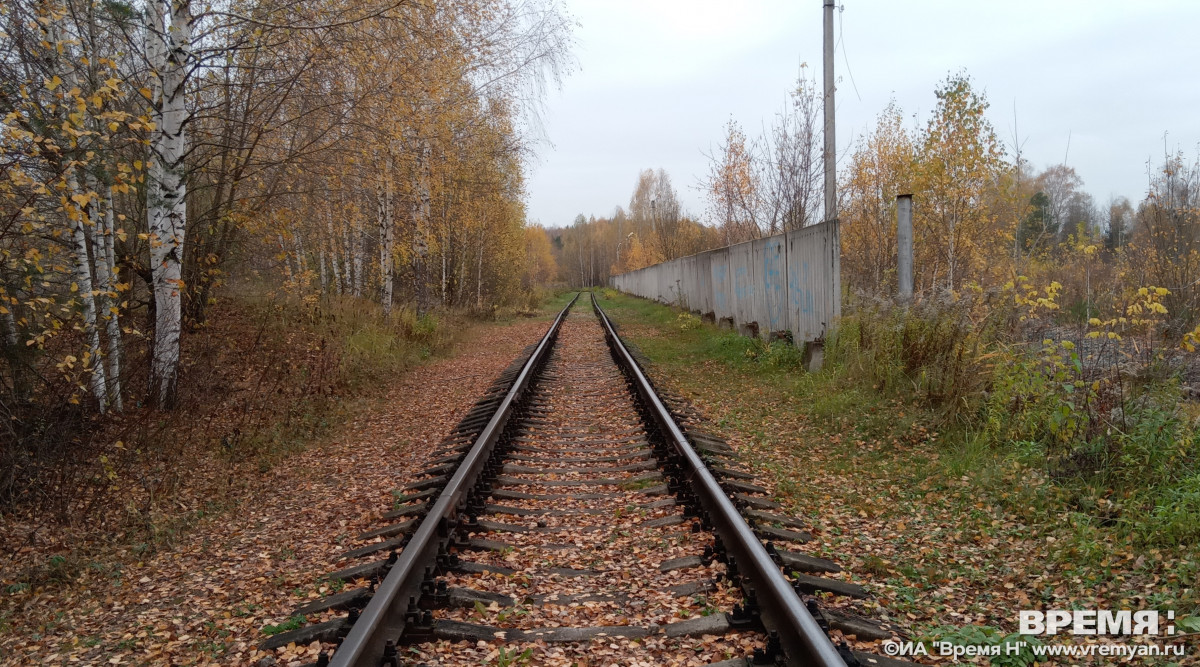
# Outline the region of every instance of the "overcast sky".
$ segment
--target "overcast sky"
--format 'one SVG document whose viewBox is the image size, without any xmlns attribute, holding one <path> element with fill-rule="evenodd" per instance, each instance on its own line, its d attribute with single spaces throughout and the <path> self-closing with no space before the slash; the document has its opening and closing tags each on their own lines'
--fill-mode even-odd
<svg viewBox="0 0 1200 667">
<path fill-rule="evenodd" d="M 922 126 L 935 104 L 934 89 L 949 73 L 965 70 L 990 103 L 989 117 L 1011 154 L 1015 116 L 1024 155 L 1037 169 L 1065 161 L 1075 168 L 1100 205 L 1116 194 L 1138 200 L 1146 193 L 1146 159 L 1160 163 L 1165 144 L 1194 158 L 1200 138 L 1200 1 L 948 0 L 944 1 L 846 0 L 835 20 L 839 166 L 848 148 L 874 124 L 875 117 L 894 97 L 913 127 Z M 567 10 L 577 21 L 577 71 L 549 96 L 543 126 L 546 138 L 528 181 L 529 219 L 547 226 L 568 225 L 577 214 L 608 216 L 617 205 L 627 206 L 640 169 L 661 167 L 668 171 L 687 211 L 699 217 L 704 211 L 704 196 L 697 188 L 729 117 L 739 121 L 749 136 L 755 136 L 782 105 L 803 61 L 820 77 L 822 0 L 565 0 Z"/>
</svg>

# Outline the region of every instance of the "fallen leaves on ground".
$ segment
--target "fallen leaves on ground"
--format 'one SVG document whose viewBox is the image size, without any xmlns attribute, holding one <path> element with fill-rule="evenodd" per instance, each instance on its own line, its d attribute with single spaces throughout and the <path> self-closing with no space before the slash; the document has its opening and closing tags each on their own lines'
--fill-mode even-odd
<svg viewBox="0 0 1200 667">
<path fill-rule="evenodd" d="M 705 355 L 702 349 L 689 347 L 670 328 L 642 322 L 615 302 L 604 306 L 622 327 L 622 336 L 640 346 L 653 363 L 650 374 L 658 384 L 687 398 L 711 420 L 712 430 L 724 436 L 750 466 L 773 477 L 773 488 L 790 513 L 808 522 L 816 539 L 801 550 L 839 563 L 846 571 L 833 576 L 865 585 L 876 598 L 852 604 L 865 617 L 897 623 L 916 639 L 937 627 L 990 626 L 1008 633 L 1017 632 L 1020 609 L 1173 609 L 1169 601 L 1195 600 L 1196 552 L 1137 549 L 1096 536 L 1086 540 L 1074 539 L 1074 527 L 1052 515 L 1031 518 L 982 493 L 973 473 L 950 477 L 937 462 L 944 453 L 936 432 L 905 416 L 917 409 L 898 400 L 885 406 L 883 415 L 852 411 L 835 420 L 811 418 L 802 385 L 796 382 L 802 371 L 779 383 Z M 880 438 L 858 423 L 868 417 L 912 424 L 906 432 Z M 1200 665 L 1200 637 L 1184 638 L 1189 654 L 1177 665 Z M 1012 484 L 1047 484 L 1043 475 L 1014 478 Z M 1078 554 L 1081 544 L 1102 551 L 1085 556 Z M 860 644 L 860 648 L 881 654 L 879 645 Z M 1164 639 L 1139 637 L 1132 641 L 1164 643 Z M 829 597 L 828 604 L 845 605 L 844 599 Z M 920 662 L 950 661 L 933 655 Z M 1185 602 L 1178 615 L 1190 615 Z"/>
<path fill-rule="evenodd" d="M 294 608 L 323 593 L 321 576 L 336 569 L 345 543 L 391 507 L 393 489 L 418 474 L 439 441 L 525 345 L 536 341 L 548 326 L 543 320 L 487 326 L 469 336 L 454 357 L 420 366 L 397 378 L 383 399 L 367 406 L 326 440 L 272 468 L 232 507 L 203 519 L 165 547 L 144 558 L 126 546 L 82 568 L 77 577 L 0 597 L 0 662 L 7 665 L 54 663 L 130 665 L 246 665 L 268 655 L 256 649 L 264 626 L 285 623 Z M 297 664 L 315 659 L 316 646 L 291 646 L 280 652 L 281 664 Z"/>
</svg>

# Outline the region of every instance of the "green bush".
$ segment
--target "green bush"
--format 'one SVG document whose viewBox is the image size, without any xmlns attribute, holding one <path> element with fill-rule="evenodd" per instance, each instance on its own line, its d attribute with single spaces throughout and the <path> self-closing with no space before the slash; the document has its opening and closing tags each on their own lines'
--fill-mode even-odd
<svg viewBox="0 0 1200 667">
<path fill-rule="evenodd" d="M 971 315 L 978 303 L 969 298 L 955 302 L 919 305 L 909 309 L 862 308 L 845 318 L 826 350 L 831 371 L 856 386 L 908 401 L 914 398 L 937 417 L 936 428 L 955 431 L 944 446 L 955 449 L 945 461 L 1001 485 L 1012 475 L 988 472 L 998 466 L 1017 465 L 1046 474 L 1061 499 L 1093 522 L 1095 529 L 1116 529 L 1147 544 L 1181 544 L 1200 536 L 1200 445 L 1191 420 L 1179 409 L 1178 382 L 1165 373 L 1145 371 L 1134 374 L 1103 366 L 1103 359 L 1083 356 L 1071 341 L 1044 340 L 1039 346 L 1013 341 L 1014 324 L 1005 308 L 979 309 L 983 317 Z M 748 351 L 746 356 L 762 356 L 764 347 Z"/>
<path fill-rule="evenodd" d="M 1097 417 L 1093 409 L 1097 399 L 1096 391 L 1084 380 L 1081 360 L 1071 344 L 1046 341 L 1038 354 L 1033 354 L 1027 348 L 1015 346 L 998 349 L 993 356 L 997 361 L 991 379 L 991 391 L 986 404 L 984 427 L 994 439 L 1002 441 L 1033 441 L 1048 445 L 1050 456 L 1059 458 L 1070 454 L 1070 443 L 1077 441 Z"/>
<path fill-rule="evenodd" d="M 676 317 L 681 331 L 688 331 L 700 328 L 702 322 L 700 318 L 688 312 L 682 312 Z"/>
</svg>

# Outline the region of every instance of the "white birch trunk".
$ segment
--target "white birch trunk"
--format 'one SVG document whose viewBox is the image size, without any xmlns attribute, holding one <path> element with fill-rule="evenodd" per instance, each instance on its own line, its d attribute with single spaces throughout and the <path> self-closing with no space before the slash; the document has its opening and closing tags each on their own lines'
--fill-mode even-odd
<svg viewBox="0 0 1200 667">
<path fill-rule="evenodd" d="M 465 259 L 456 264 L 457 269 L 457 278 L 456 283 L 457 287 L 457 291 L 452 297 L 454 303 L 464 303 L 468 285 L 467 280 L 469 276 L 469 268 L 468 263 Z M 463 253 L 466 258 L 467 251 L 464 243 Z"/>
<path fill-rule="evenodd" d="M 119 272 L 115 259 L 116 222 L 112 188 L 110 184 L 106 189 L 105 252 L 108 272 L 113 285 L 112 297 L 114 308 L 108 330 L 109 335 L 110 379 L 118 384 L 114 395 L 117 402 L 117 410 L 123 409 L 119 387 L 123 353 L 123 335 L 119 319 L 119 312 L 122 304 L 118 287 L 119 281 Z"/>
<path fill-rule="evenodd" d="M 416 183 L 413 216 L 415 237 L 420 240 L 424 250 L 425 231 L 430 216 L 431 200 L 429 165 L 430 149 L 428 142 L 423 138 L 417 140 Z M 415 258 L 421 265 L 414 272 L 414 276 L 419 312 L 426 306 L 424 297 L 426 289 L 426 280 L 425 271 L 427 267 L 426 259 L 423 255 Z"/>
<path fill-rule="evenodd" d="M 362 294 L 363 280 L 364 252 L 364 234 L 363 223 L 360 217 L 356 216 L 354 222 L 352 231 L 353 239 L 353 293 L 355 297 L 361 298 Z"/>
<path fill-rule="evenodd" d="M 74 209 L 74 219 L 72 241 L 74 256 L 74 277 L 80 301 L 84 323 L 84 331 L 88 346 L 88 353 L 83 365 L 90 370 L 90 388 L 98 403 L 100 412 L 106 412 L 108 403 L 105 366 L 101 354 L 101 339 L 97 323 L 97 308 L 88 250 L 88 227 L 93 223 L 91 217 L 95 210 L 95 204 Z M 77 178 L 73 174 L 67 177 L 71 192 L 81 194 Z"/>
<path fill-rule="evenodd" d="M 292 260 L 292 256 L 287 250 L 286 242 L 283 236 L 277 232 L 277 243 L 280 249 L 280 254 L 283 256 L 285 275 L 289 281 L 295 280 L 296 275 L 296 271 L 293 267 Z"/>
<path fill-rule="evenodd" d="M 149 33 L 151 47 L 148 51 L 154 80 L 154 128 L 150 145 L 150 180 L 147 197 L 147 212 L 156 318 L 151 369 L 151 390 L 153 398 L 160 408 L 170 408 L 175 402 L 180 357 L 182 269 L 186 223 L 186 189 L 184 157 L 186 150 L 184 123 L 186 119 L 185 84 L 190 64 L 191 30 L 189 0 L 152 0 Z"/>
<path fill-rule="evenodd" d="M 123 411 L 123 403 L 120 377 L 121 357 L 121 334 L 119 322 L 119 297 L 116 290 L 113 241 L 114 217 L 111 185 L 105 188 L 103 215 L 95 216 L 92 232 L 92 253 L 95 270 L 98 309 L 101 316 L 105 321 L 108 343 L 107 366 L 108 391 L 115 411 Z M 91 189 L 99 194 L 100 186 L 90 175 L 87 180 Z"/>
<path fill-rule="evenodd" d="M 322 243 L 318 258 L 319 262 L 319 271 L 321 292 L 324 294 L 328 292 L 328 278 L 326 264 L 326 251 Z"/>
<path fill-rule="evenodd" d="M 476 296 L 477 302 L 477 309 L 482 309 L 482 272 L 484 252 L 484 247 L 481 239 L 477 263 L 477 292 Z"/>
<path fill-rule="evenodd" d="M 391 180 L 391 162 L 389 158 L 385 165 L 385 172 L 382 183 L 378 186 L 378 212 L 381 282 L 381 303 L 385 315 L 390 315 L 392 310 L 393 286 L 394 279 L 393 256 L 395 240 L 393 218 L 393 196 Z"/>
<path fill-rule="evenodd" d="M 347 294 L 353 293 L 353 284 L 352 280 L 353 270 L 353 245 L 351 241 L 351 236 L 357 215 L 353 218 L 348 220 L 344 219 L 340 227 L 342 248 L 343 252 L 343 273 L 344 287 L 343 292 Z M 347 210 L 344 203 L 340 208 L 344 212 Z"/>
<path fill-rule="evenodd" d="M 346 294 L 353 292 L 352 277 L 352 257 L 351 246 L 349 242 L 349 229 L 344 227 L 342 235 L 343 246 L 344 252 L 343 257 L 342 274 L 343 286 L 339 289 L 339 293 Z"/>
<path fill-rule="evenodd" d="M 345 225 L 342 231 L 342 238 L 345 250 L 343 267 L 344 293 L 351 294 L 355 293 L 354 286 L 354 267 L 353 263 L 354 255 L 354 248 L 351 238 L 354 223 L 352 220 L 349 224 Z"/>
<path fill-rule="evenodd" d="M 479 246 L 477 261 L 477 289 L 476 300 L 478 309 L 482 309 L 482 271 L 487 233 L 487 228 L 486 224 L 481 224 L 480 227 L 478 242 Z"/>
<path fill-rule="evenodd" d="M 99 412 L 106 413 L 108 406 L 107 374 L 101 352 L 101 338 L 97 320 L 98 308 L 92 273 L 92 265 L 88 252 L 93 230 L 98 219 L 97 212 L 99 193 L 94 193 L 97 201 L 88 201 L 85 206 L 72 199 L 72 207 L 66 211 L 72 227 L 71 244 L 74 257 L 74 286 L 78 292 L 83 319 L 83 328 L 88 349 L 82 366 L 90 371 L 89 387 L 97 401 Z M 89 195 L 83 189 L 73 166 L 68 166 L 66 172 L 67 198 L 77 195 Z M 52 64 L 72 86 L 78 87 L 78 70 L 66 67 L 59 58 L 53 58 Z M 57 25 L 52 25 L 50 29 L 54 42 L 61 45 L 63 41 Z M 83 185 L 91 188 L 91 180 L 85 171 Z M 104 262 L 103 254 L 97 254 L 96 260 L 99 265 Z"/>
<path fill-rule="evenodd" d="M 417 180 L 417 193 L 418 219 L 421 227 L 427 227 L 431 209 L 430 157 L 431 149 L 427 140 L 421 138 L 418 149 Z"/>
<path fill-rule="evenodd" d="M 329 241 L 331 278 L 332 278 L 333 289 L 340 296 L 343 292 L 343 287 L 339 264 L 341 255 L 339 245 L 339 237 L 335 232 L 332 220 L 332 212 L 327 212 L 326 219 L 326 224 Z M 324 275 L 324 259 L 322 262 L 322 270 Z M 324 290 L 324 276 L 323 278 L 322 278 Z"/>
<path fill-rule="evenodd" d="M 303 280 L 308 271 L 307 257 L 303 243 L 303 239 L 300 233 L 299 229 L 293 229 L 293 237 L 295 240 L 295 245 L 296 263 L 299 271 L 298 278 Z"/>
</svg>

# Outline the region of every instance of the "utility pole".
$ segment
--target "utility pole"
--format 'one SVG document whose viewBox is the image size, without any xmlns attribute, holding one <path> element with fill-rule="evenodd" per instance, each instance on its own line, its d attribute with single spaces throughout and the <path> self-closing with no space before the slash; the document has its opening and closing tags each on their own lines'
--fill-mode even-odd
<svg viewBox="0 0 1200 667">
<path fill-rule="evenodd" d="M 823 0 L 824 7 L 823 66 L 824 100 L 824 150 L 823 154 L 824 172 L 824 203 L 825 221 L 837 219 L 836 176 L 835 106 L 834 51 L 833 28 L 835 7 L 834 0 Z"/>
</svg>

